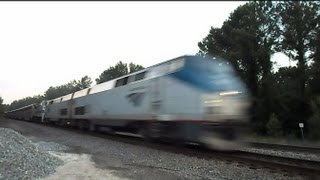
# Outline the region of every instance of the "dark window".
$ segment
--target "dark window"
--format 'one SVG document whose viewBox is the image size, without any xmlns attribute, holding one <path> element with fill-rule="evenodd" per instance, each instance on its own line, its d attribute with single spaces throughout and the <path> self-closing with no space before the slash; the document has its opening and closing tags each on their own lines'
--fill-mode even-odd
<svg viewBox="0 0 320 180">
<path fill-rule="evenodd" d="M 50 104 L 53 104 L 53 99 L 51 102 L 50 100 Z"/>
<path fill-rule="evenodd" d="M 121 86 L 126 85 L 128 81 L 128 77 L 125 77 L 116 81 L 116 86 L 114 87 L 118 87 Z"/>
<path fill-rule="evenodd" d="M 60 115 L 65 116 L 63 115 L 67 115 L 67 108 L 63 108 L 65 109 L 60 109 Z"/>
<path fill-rule="evenodd" d="M 145 75 L 146 72 L 143 72 L 135 75 L 135 80 L 133 81 L 136 81 L 144 79 Z"/>
<path fill-rule="evenodd" d="M 75 115 L 84 115 L 85 113 L 85 106 L 80 106 L 82 107 L 76 107 L 75 110 Z"/>
</svg>

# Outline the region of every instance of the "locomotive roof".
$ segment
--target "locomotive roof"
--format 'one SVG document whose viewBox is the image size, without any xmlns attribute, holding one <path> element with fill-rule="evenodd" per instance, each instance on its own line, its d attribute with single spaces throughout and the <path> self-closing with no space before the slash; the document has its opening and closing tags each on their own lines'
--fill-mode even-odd
<svg viewBox="0 0 320 180">
<path fill-rule="evenodd" d="M 47 100 L 47 102 L 52 103 L 57 103 L 75 98 L 80 97 L 91 94 L 93 94 L 107 90 L 114 88 L 115 82 L 120 79 L 141 73 L 145 72 L 156 67 L 171 63 L 171 62 L 183 59 L 183 60 L 187 60 L 192 58 L 193 57 L 197 57 L 197 59 L 204 58 L 200 56 L 188 55 L 184 55 L 165 61 L 164 61 L 135 72 L 133 73 L 127 74 L 111 80 L 98 84 L 92 86 L 78 91 L 61 96 L 58 97 L 53 99 Z M 13 110 L 7 112 L 12 112 L 18 110 L 26 108 L 33 105 L 34 104 L 32 104 Z M 217 59 L 219 63 L 220 58 L 217 58 Z"/>
<path fill-rule="evenodd" d="M 92 86 L 88 88 L 82 89 L 83 90 L 76 91 L 72 93 L 57 97 L 58 98 L 51 99 L 47 101 L 51 102 L 50 101 L 56 102 L 61 100 L 61 98 L 67 97 L 71 99 L 71 95 L 74 93 L 80 92 L 81 91 L 88 90 L 89 88 L 93 88 L 99 86 L 104 86 L 104 85 L 108 87 L 107 85 L 115 82 L 119 79 L 133 75 L 138 74 L 142 72 L 144 72 L 148 70 L 165 64 L 188 57 L 194 57 L 191 55 L 183 55 L 163 62 L 153 65 L 138 71 L 128 74 L 124 75 L 108 81 L 98 84 Z M 107 90 L 107 89 L 108 88 L 104 89 Z"/>
<path fill-rule="evenodd" d="M 4 112 L 7 113 L 8 113 L 16 111 L 23 109 L 25 109 L 34 105 L 36 104 L 34 103 L 32 104 L 30 104 L 19 108 L 8 111 Z"/>
</svg>

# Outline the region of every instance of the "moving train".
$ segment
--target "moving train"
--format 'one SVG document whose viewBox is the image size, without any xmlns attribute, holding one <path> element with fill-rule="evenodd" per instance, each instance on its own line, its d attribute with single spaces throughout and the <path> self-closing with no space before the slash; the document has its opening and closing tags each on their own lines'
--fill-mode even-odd
<svg viewBox="0 0 320 180">
<path fill-rule="evenodd" d="M 136 72 L 57 98 L 44 101 L 39 104 L 33 104 L 7 112 L 7 117 L 28 120 L 35 120 L 44 123 L 52 123 L 65 126 L 76 126 L 84 130 L 98 130 L 102 128 L 107 129 L 111 132 L 120 131 L 138 133 L 149 139 L 155 140 L 160 139 L 169 139 L 175 142 L 194 143 L 202 144 L 215 149 L 230 150 L 241 144 L 241 134 L 245 132 L 248 121 L 247 110 L 250 104 L 248 91 L 231 66 L 225 61 L 219 58 L 206 58 L 198 56 L 182 56 L 152 66 Z"/>
</svg>

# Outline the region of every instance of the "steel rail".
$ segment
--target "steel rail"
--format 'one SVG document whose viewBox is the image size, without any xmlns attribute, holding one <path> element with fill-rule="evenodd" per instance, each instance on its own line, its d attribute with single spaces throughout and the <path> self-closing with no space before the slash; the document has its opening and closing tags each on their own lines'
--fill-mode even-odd
<svg viewBox="0 0 320 180">
<path fill-rule="evenodd" d="M 277 144 L 265 143 L 249 142 L 251 143 L 248 143 L 251 147 L 267 149 L 282 150 L 291 151 L 300 152 L 313 153 L 320 154 L 320 147 L 301 146 L 291 145 Z"/>
</svg>

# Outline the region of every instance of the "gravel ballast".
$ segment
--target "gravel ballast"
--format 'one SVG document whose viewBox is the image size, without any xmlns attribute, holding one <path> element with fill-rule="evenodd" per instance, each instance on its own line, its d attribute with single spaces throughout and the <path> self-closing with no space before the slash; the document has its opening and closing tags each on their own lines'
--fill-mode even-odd
<svg viewBox="0 0 320 180">
<path fill-rule="evenodd" d="M 0 179 L 8 179 L 12 180 L 19 179 L 31 179 L 42 178 L 47 176 L 55 172 L 56 167 L 63 164 L 63 161 L 58 158 L 51 155 L 48 152 L 40 150 L 39 148 L 32 143 L 32 141 L 13 130 L 8 128 L 0 128 Z"/>
<path fill-rule="evenodd" d="M 278 156 L 291 158 L 302 159 L 315 161 L 319 161 L 320 163 L 320 155 L 318 154 L 302 152 L 296 152 L 280 150 L 264 149 L 260 148 L 256 148 L 250 147 L 252 148 L 246 148 L 240 149 L 244 151 L 256 153 L 270 155 Z"/>
<path fill-rule="evenodd" d="M 8 120 L 0 120 L 0 126 L 9 127 L 14 129 L 29 137 L 35 142 L 54 142 L 66 146 L 70 148 L 67 152 L 79 154 L 89 154 L 95 164 L 95 167 L 106 170 L 112 170 L 112 174 L 120 178 L 141 180 L 148 179 L 158 180 L 167 179 L 305 179 L 305 177 L 298 175 L 294 172 L 287 172 L 276 169 L 272 169 L 260 167 L 255 167 L 255 165 L 249 165 L 245 163 L 231 161 L 227 161 L 222 158 L 217 159 L 213 158 L 203 158 L 195 156 L 191 156 L 180 153 L 176 153 L 156 148 L 157 144 L 153 147 L 143 143 L 131 143 L 131 141 L 122 141 L 112 136 L 95 137 L 80 131 L 75 132 L 69 129 L 64 129 L 20 121 Z"/>
<path fill-rule="evenodd" d="M 41 142 L 37 142 L 33 144 L 39 149 L 43 151 L 65 151 L 69 150 L 69 147 L 54 142 L 50 142 L 40 141 Z"/>
</svg>

